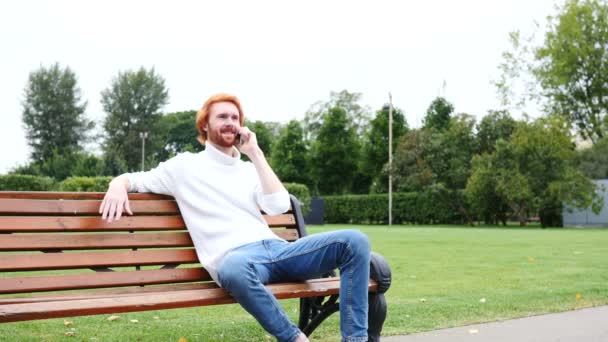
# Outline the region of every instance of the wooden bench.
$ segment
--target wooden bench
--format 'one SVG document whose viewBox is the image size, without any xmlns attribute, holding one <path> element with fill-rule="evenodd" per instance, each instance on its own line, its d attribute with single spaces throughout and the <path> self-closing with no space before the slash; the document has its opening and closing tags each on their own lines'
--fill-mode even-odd
<svg viewBox="0 0 608 342">
<path fill-rule="evenodd" d="M 135 213 L 110 224 L 101 220 L 98 210 L 104 193 L 52 192 L 0 192 L 0 322 L 11 322 L 66 317 L 178 308 L 233 303 L 233 298 L 213 281 L 199 263 L 190 238 L 176 203 L 172 197 L 152 194 L 129 194 L 131 209 Z M 299 328 L 309 336 L 323 320 L 338 310 L 339 277 L 330 276 L 298 283 L 278 283 L 267 286 L 278 299 L 300 298 Z M 372 257 L 372 278 L 369 285 L 370 295 L 370 340 L 378 340 L 386 314 L 386 304 L 383 293 L 390 287 L 390 271 L 383 258 L 374 253 Z M 264 216 L 269 225 L 279 237 L 292 241 L 307 235 L 298 201 L 292 196 L 292 208 L 286 215 Z"/>
</svg>

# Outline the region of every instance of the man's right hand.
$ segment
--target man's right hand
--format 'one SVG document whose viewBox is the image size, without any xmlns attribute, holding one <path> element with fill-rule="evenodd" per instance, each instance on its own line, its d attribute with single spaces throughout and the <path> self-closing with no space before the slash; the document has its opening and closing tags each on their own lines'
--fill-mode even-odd
<svg viewBox="0 0 608 342">
<path fill-rule="evenodd" d="M 112 180 L 101 204 L 99 209 L 99 213 L 102 214 L 102 220 L 106 220 L 110 224 L 114 219 L 119 220 L 122 215 L 124 209 L 128 214 L 133 215 L 129 206 L 128 192 L 129 186 L 128 178 L 124 176 L 118 176 Z"/>
</svg>

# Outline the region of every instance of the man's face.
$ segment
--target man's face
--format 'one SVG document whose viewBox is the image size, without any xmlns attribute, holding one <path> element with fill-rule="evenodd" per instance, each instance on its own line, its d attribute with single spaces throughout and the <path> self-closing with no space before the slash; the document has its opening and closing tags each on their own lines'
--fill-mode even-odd
<svg viewBox="0 0 608 342">
<path fill-rule="evenodd" d="M 236 137 L 241 127 L 239 119 L 240 115 L 237 107 L 232 102 L 218 102 L 213 104 L 210 108 L 207 130 L 208 140 L 217 145 L 223 147 L 231 147 L 238 142 Z"/>
</svg>

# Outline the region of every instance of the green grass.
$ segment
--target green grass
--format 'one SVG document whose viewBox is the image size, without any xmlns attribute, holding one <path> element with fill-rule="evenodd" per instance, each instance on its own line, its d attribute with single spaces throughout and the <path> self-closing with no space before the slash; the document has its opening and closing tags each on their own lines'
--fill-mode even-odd
<svg viewBox="0 0 608 342">
<path fill-rule="evenodd" d="M 608 229 L 563 229 L 479 228 L 426 226 L 353 226 L 367 234 L 371 239 L 373 249 L 386 257 L 393 271 L 393 284 L 387 295 L 389 311 L 383 334 L 387 335 L 404 334 L 447 327 L 561 311 L 608 304 L 608 262 L 607 258 Z M 108 315 L 69 318 L 73 325 L 64 327 L 64 319 L 4 324 L 0 325 L 0 340 L 23 341 L 177 341 L 183 336 L 188 341 L 257 341 L 272 340 L 238 304 L 208 307 L 121 314 L 119 320 L 107 321 Z M 338 315 L 336 313 L 313 334 L 313 339 L 320 341 L 339 341 Z M 295 322 L 297 319 L 297 300 L 280 301 Z M 309 233 L 315 233 L 342 228 L 336 225 L 328 225 L 321 227 L 309 227 Z M 65 336 L 67 331 L 74 331 L 74 336 Z"/>
</svg>

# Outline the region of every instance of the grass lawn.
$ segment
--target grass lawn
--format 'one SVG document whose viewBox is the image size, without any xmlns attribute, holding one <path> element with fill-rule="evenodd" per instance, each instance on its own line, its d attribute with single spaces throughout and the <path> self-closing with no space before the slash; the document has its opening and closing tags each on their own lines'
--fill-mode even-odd
<svg viewBox="0 0 608 342">
<path fill-rule="evenodd" d="M 373 250 L 387 257 L 393 272 L 393 284 L 387 295 L 389 311 L 383 334 L 387 335 L 404 334 L 434 329 L 608 304 L 608 229 L 566 229 L 476 228 L 425 226 L 349 226 L 364 231 L 370 238 Z M 187 341 L 257 341 L 272 340 L 239 305 L 220 306 L 122 314 L 118 320 L 108 321 L 106 315 L 4 324 L 0 325 L 0 341 L 179 341 L 182 336 Z M 338 314 L 334 315 L 311 336 L 316 341 L 339 341 Z M 298 300 L 281 301 L 295 322 L 297 320 Z M 309 226 L 310 234 L 342 228 L 337 225 Z M 66 326 L 63 321 L 74 323 Z M 74 332 L 72 337 L 65 332 Z"/>
</svg>

